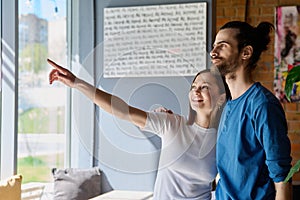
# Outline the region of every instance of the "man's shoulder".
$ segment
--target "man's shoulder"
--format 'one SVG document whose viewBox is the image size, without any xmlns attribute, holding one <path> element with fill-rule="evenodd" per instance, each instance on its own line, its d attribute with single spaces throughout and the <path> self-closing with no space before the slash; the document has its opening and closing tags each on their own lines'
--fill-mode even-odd
<svg viewBox="0 0 300 200">
<path fill-rule="evenodd" d="M 262 83 L 257 82 L 256 84 L 255 82 L 255 88 L 252 94 L 253 98 L 257 104 L 262 103 L 273 103 L 277 104 L 280 103 L 278 99 L 274 94 L 274 93 L 261 84 Z"/>
</svg>

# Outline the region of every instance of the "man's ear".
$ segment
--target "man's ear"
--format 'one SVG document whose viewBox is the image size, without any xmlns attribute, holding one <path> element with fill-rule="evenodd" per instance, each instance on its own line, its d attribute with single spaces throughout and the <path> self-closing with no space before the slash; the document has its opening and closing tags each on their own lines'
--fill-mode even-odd
<svg viewBox="0 0 300 200">
<path fill-rule="evenodd" d="M 242 59 L 245 60 L 250 59 L 251 55 L 252 57 L 253 51 L 253 47 L 249 45 L 248 45 L 244 47 L 242 51 Z"/>
</svg>

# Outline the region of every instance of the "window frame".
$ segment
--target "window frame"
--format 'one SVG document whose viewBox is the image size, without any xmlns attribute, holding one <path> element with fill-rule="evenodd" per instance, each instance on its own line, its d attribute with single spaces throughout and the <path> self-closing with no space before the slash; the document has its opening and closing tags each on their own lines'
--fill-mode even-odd
<svg viewBox="0 0 300 200">
<path fill-rule="evenodd" d="M 17 167 L 17 132 L 18 110 L 18 53 L 17 49 L 18 45 L 18 16 L 18 2 L 9 0 L 1 0 L 1 69 L 2 73 L 1 82 L 1 136 L 0 143 L 1 141 L 0 157 L 1 157 L 0 161 L 1 165 L 0 172 L 0 178 L 2 179 L 16 173 Z"/>
<path fill-rule="evenodd" d="M 1 52 L 0 63 L 2 71 L 0 98 L 0 131 L 0 180 L 17 173 L 17 163 L 18 157 L 17 153 L 18 143 L 18 52 L 18 0 L 0 0 L 0 18 L 1 22 L 0 33 L 1 45 L 0 43 Z M 90 167 L 94 166 L 95 138 L 96 138 L 95 129 L 95 104 L 78 92 L 67 88 L 67 97 L 65 117 L 65 125 L 66 145 L 64 163 L 65 167 Z M 79 69 L 72 58 L 78 58 L 78 62 L 82 63 L 85 59 L 95 47 L 94 23 L 94 0 L 85 1 L 75 0 L 67 0 L 67 42 L 68 46 L 67 53 L 68 56 L 67 61 L 69 68 L 75 73 L 82 70 L 87 70 L 90 74 L 94 74 L 94 62 Z M 94 84 L 94 77 L 88 77 L 82 76 L 80 77 Z M 84 142 L 80 135 L 84 133 Z M 78 115 L 78 113 L 86 113 L 83 115 Z"/>
</svg>

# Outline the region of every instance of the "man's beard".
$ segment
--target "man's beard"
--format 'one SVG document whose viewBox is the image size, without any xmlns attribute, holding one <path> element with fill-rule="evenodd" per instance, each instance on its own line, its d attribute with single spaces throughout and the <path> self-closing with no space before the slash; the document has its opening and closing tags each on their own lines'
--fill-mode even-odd
<svg viewBox="0 0 300 200">
<path fill-rule="evenodd" d="M 219 65 L 215 66 L 217 67 L 219 71 L 222 76 L 226 76 L 229 72 L 228 67 L 227 69 L 227 65 L 221 64 L 223 65 Z"/>
<path fill-rule="evenodd" d="M 219 71 L 220 74 L 225 77 L 226 75 L 231 74 L 235 72 L 237 70 L 238 66 L 237 62 L 233 61 L 235 62 L 223 62 L 217 65 L 215 65 Z"/>
</svg>

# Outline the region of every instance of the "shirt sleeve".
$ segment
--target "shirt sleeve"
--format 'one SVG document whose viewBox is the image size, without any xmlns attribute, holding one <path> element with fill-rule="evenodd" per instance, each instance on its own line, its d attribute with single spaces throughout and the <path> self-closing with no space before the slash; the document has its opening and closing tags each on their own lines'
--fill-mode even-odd
<svg viewBox="0 0 300 200">
<path fill-rule="evenodd" d="M 150 112 L 147 114 L 147 118 L 145 126 L 142 130 L 151 132 L 161 137 L 161 136 L 169 134 L 172 134 L 173 130 L 177 130 L 179 126 L 180 122 L 180 116 L 179 116 L 175 114 L 170 114 L 162 112 Z"/>
<path fill-rule="evenodd" d="M 279 182 L 283 181 L 288 174 L 291 167 L 291 148 L 290 141 L 287 135 L 287 124 L 284 111 L 280 104 L 267 102 L 262 104 L 257 110 L 255 120 L 257 131 L 256 131 L 258 139 L 260 143 L 263 147 L 265 152 L 266 158 L 266 164 L 268 167 L 270 177 L 272 178 L 274 182 Z"/>
</svg>

